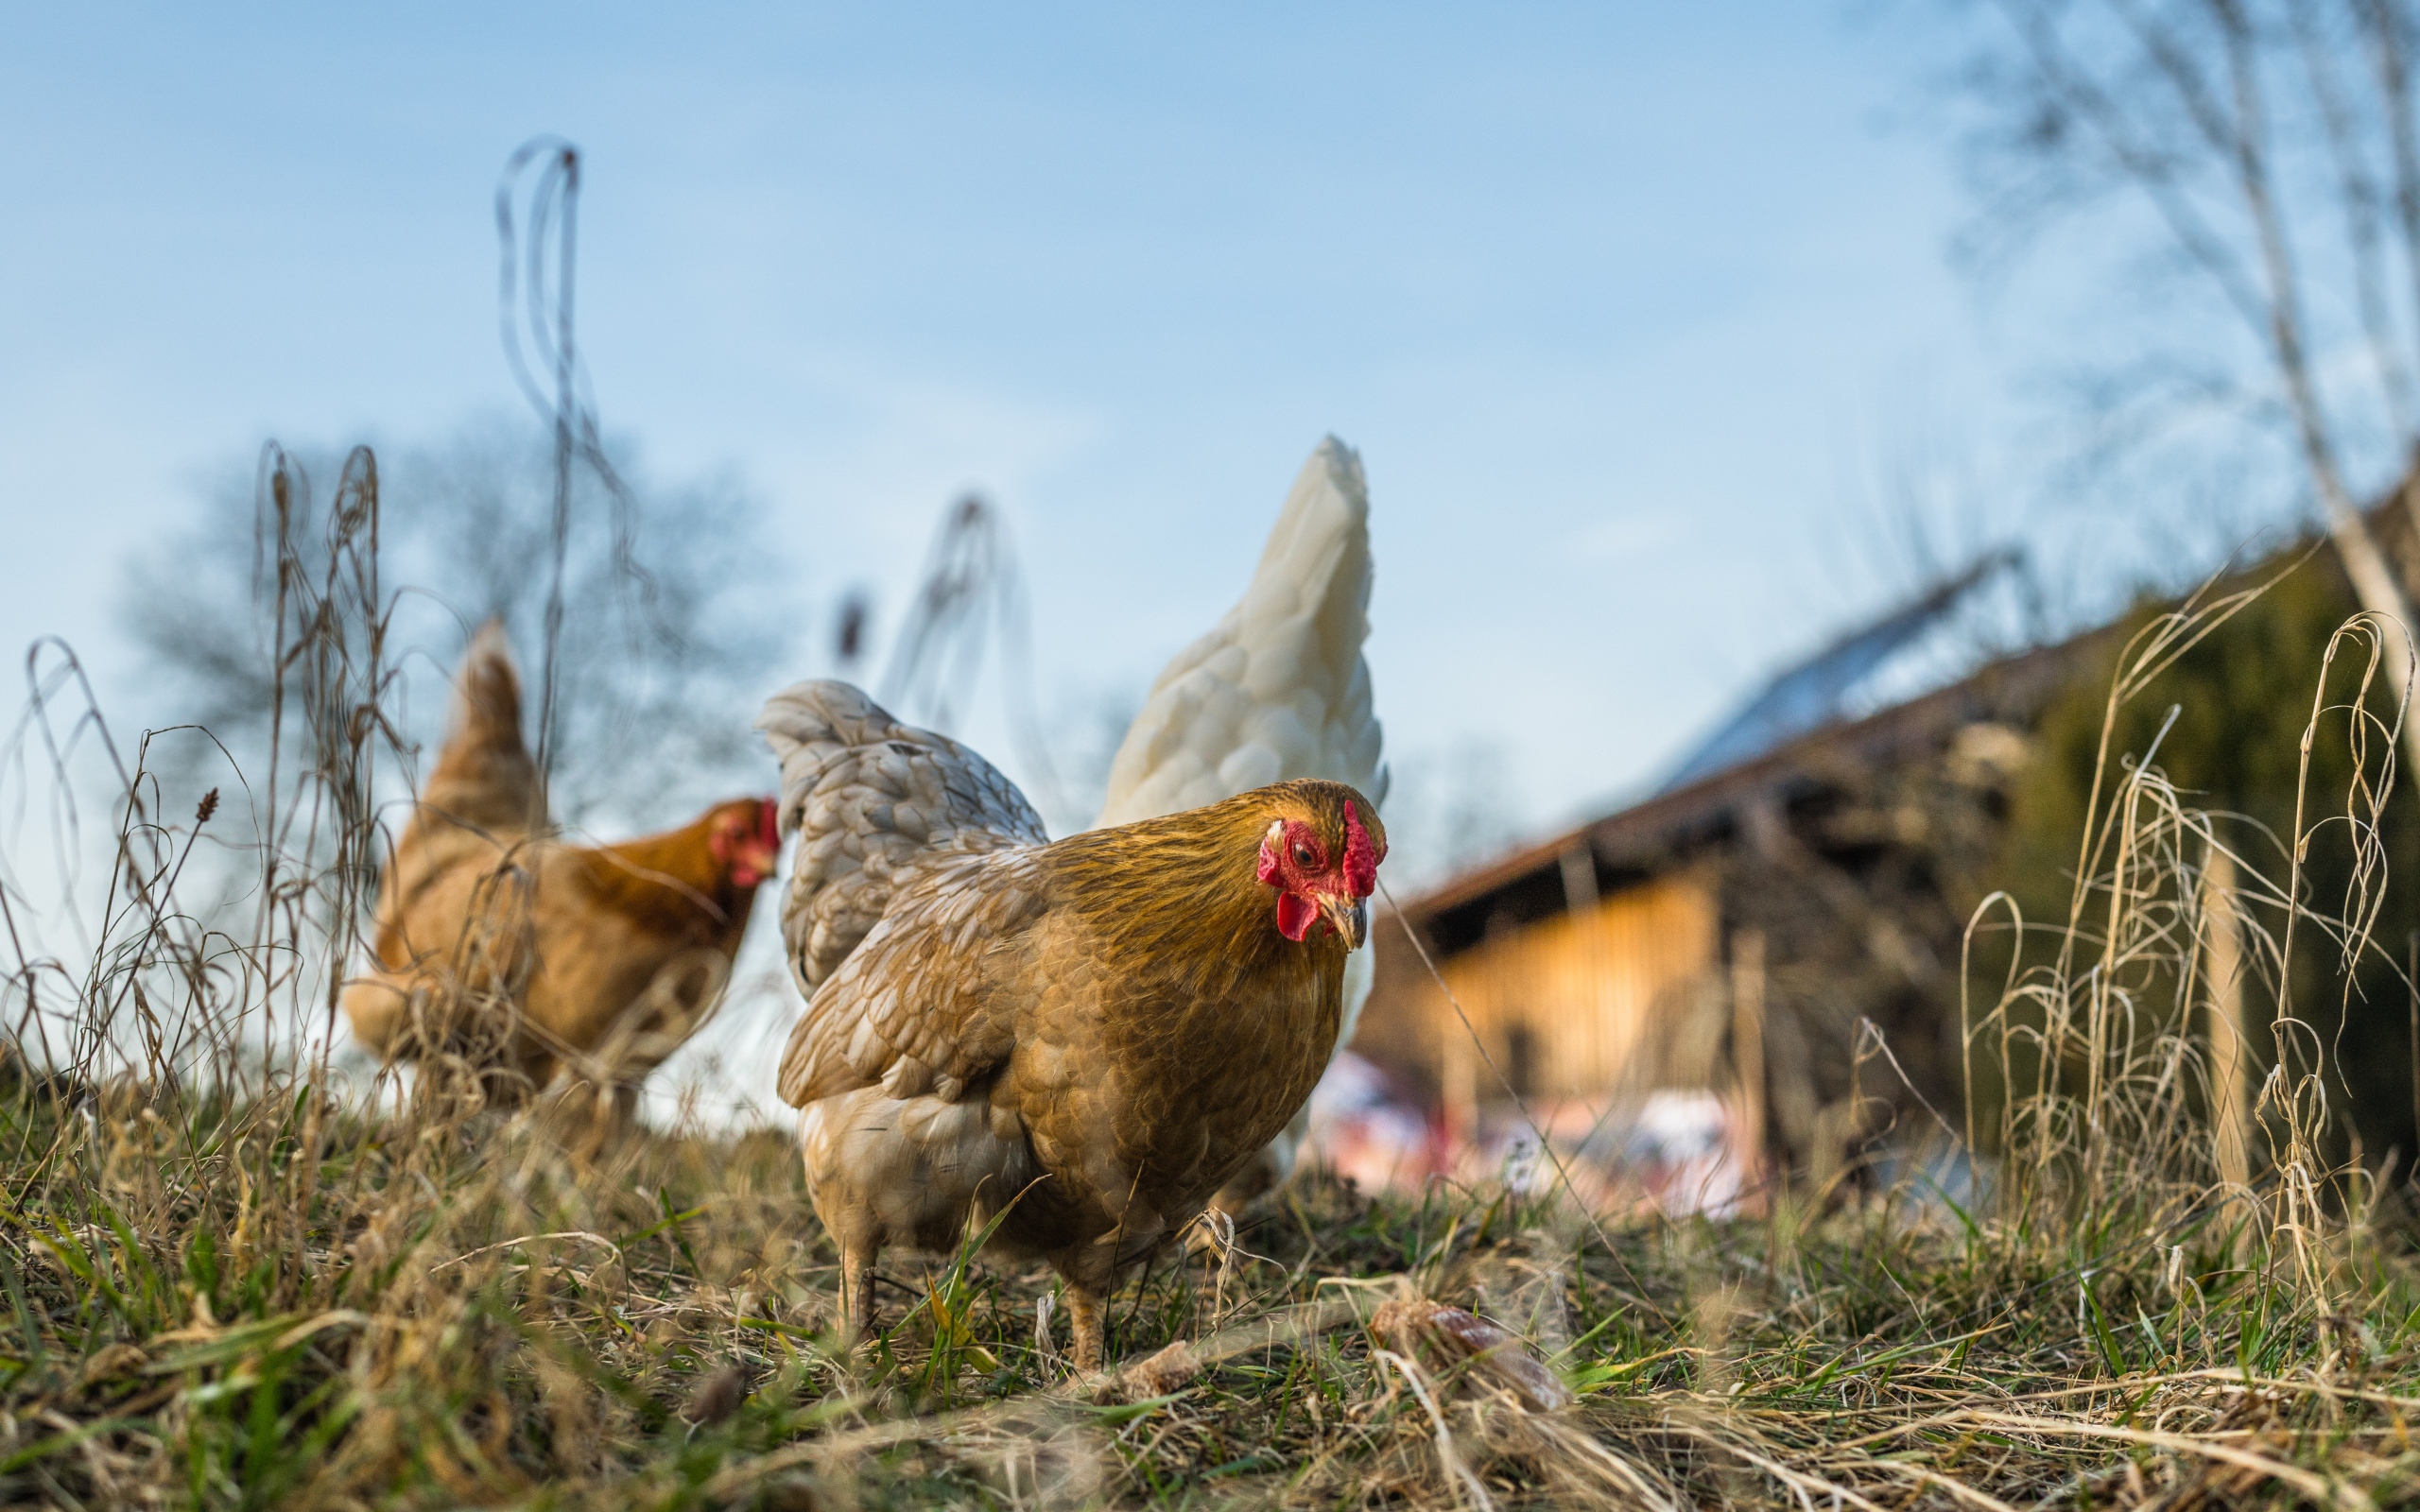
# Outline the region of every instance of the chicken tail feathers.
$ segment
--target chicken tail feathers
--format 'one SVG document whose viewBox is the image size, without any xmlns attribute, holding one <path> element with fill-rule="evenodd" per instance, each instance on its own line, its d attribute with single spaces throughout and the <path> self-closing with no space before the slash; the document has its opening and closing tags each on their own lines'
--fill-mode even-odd
<svg viewBox="0 0 2420 1512">
<path fill-rule="evenodd" d="M 1368 533 L 1369 496 L 1360 457 L 1332 435 L 1322 440 L 1297 476 L 1244 597 L 1210 631 L 1167 664 L 1112 764 L 1107 801 L 1097 824 L 1107 827 L 1205 805 L 1269 783 L 1305 777 L 1342 782 L 1369 794 L 1380 791 L 1381 728 L 1374 713 L 1370 675 L 1362 652 L 1374 571 Z"/>
<path fill-rule="evenodd" d="M 457 676 L 447 735 L 421 799 L 423 804 L 490 833 L 523 833 L 544 820 L 538 772 L 523 737 L 521 682 L 502 622 L 491 619 L 475 634 Z"/>
<path fill-rule="evenodd" d="M 794 975 L 808 996 L 880 921 L 902 875 L 925 860 L 1047 842 L 1043 823 L 1020 791 L 978 754 L 947 737 L 903 725 L 854 685 L 830 679 L 797 683 L 769 697 L 755 723 L 781 765 L 780 825 L 784 834 L 795 834 L 793 875 L 783 911 L 783 935 Z"/>
</svg>

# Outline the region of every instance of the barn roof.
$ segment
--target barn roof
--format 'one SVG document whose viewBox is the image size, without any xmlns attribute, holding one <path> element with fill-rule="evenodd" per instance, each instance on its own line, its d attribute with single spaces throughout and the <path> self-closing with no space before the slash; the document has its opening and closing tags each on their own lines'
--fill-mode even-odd
<svg viewBox="0 0 2420 1512">
<path fill-rule="evenodd" d="M 1658 795 L 1677 792 L 1774 750 L 1798 738 L 1851 720 L 1858 698 L 1900 657 L 1946 622 L 1976 591 L 2004 572 L 2021 567 L 2024 556 L 2014 548 L 2003 548 L 1984 554 L 1963 571 L 1947 577 L 1872 623 L 1856 629 L 1774 677 L 1720 729 L 1682 760 Z"/>
<path fill-rule="evenodd" d="M 1538 841 L 1448 879 L 1402 906 L 1448 953 L 1481 936 L 1492 916 L 1508 911 L 1516 920 L 1547 917 L 1567 907 L 1575 890 L 1610 890 L 1651 873 L 1697 848 L 1737 833 L 1754 805 L 1790 799 L 1845 765 L 1886 765 L 1938 747 L 1960 729 L 1978 722 L 2021 716 L 2046 700 L 2107 632 L 2098 629 L 2071 640 L 1997 659 L 1953 683 L 1855 719 L 1838 719 L 1773 740 L 1741 759 L 1677 781 L 1645 800 Z"/>
</svg>

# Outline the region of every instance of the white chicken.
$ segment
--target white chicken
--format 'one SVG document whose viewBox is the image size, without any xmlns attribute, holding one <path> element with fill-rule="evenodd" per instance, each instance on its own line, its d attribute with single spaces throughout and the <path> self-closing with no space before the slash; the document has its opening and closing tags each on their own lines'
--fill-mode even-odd
<svg viewBox="0 0 2420 1512">
<path fill-rule="evenodd" d="M 1332 435 L 1320 443 L 1292 486 L 1246 594 L 1210 631 L 1176 656 L 1160 674 L 1114 759 L 1098 827 L 1115 826 L 1214 803 L 1267 784 L 1301 778 L 1349 783 L 1383 805 L 1382 730 L 1374 713 L 1371 677 L 1362 653 L 1373 578 L 1366 480 L 1358 455 Z M 1308 1106 L 1218 1195 L 1217 1206 L 1232 1215 L 1254 1196 L 1291 1177 L 1308 1128 Z M 1372 950 L 1348 956 L 1338 1052 L 1349 1045 L 1372 984 Z"/>
</svg>

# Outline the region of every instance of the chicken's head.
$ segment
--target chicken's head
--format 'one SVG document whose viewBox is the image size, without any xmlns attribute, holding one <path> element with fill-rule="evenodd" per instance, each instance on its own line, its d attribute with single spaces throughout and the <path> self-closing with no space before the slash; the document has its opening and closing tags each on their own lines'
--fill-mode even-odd
<svg viewBox="0 0 2420 1512">
<path fill-rule="evenodd" d="M 775 874 L 779 853 L 778 805 L 772 799 L 742 799 L 722 805 L 711 817 L 708 845 L 716 861 L 727 869 L 735 887 L 752 888 Z"/>
<path fill-rule="evenodd" d="M 1373 811 L 1364 822 L 1365 802 L 1355 793 L 1335 805 L 1335 813 L 1282 814 L 1271 819 L 1262 838 L 1257 862 L 1257 880 L 1277 889 L 1276 924 L 1287 939 L 1301 943 L 1322 922 L 1352 950 L 1363 944 L 1368 933 L 1368 899 L 1376 885 L 1376 869 L 1387 850 L 1384 830 Z"/>
</svg>

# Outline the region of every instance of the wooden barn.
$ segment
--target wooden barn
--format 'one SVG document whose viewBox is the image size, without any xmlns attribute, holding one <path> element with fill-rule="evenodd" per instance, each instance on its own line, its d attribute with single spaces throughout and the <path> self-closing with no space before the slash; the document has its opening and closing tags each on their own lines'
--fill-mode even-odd
<svg viewBox="0 0 2420 1512">
<path fill-rule="evenodd" d="M 1851 718 L 1841 709 L 1858 680 L 1943 618 L 1997 565 L 1987 563 L 1777 678 L 1652 797 L 1459 876 L 1402 904 L 1436 974 L 1391 914 L 1375 919 L 1376 985 L 1352 1048 L 1440 1114 L 1449 1136 L 1465 1143 L 1506 1121 L 1509 1090 L 1562 1126 L 1603 1126 L 1609 1112 L 1675 1090 L 1719 1097 L 1743 1166 L 1774 1158 L 1823 1168 L 1858 1129 L 1855 1028 L 1869 1020 L 1885 1032 L 1916 1093 L 1937 1094 L 1956 1066 L 1940 1010 L 1956 961 L 1941 957 L 1970 904 L 1948 877 L 1962 846 L 1980 854 L 2010 773 L 2024 760 L 2026 720 L 2074 669 L 2090 638 L 1995 661 L 1951 685 Z M 1441 977 L 1470 1020 L 1476 1044 L 1437 983 Z"/>
<path fill-rule="evenodd" d="M 1605 1132 L 1650 1124 L 1658 1100 L 1710 1109 L 1735 1193 L 1785 1169 L 1823 1182 L 1853 1150 L 1909 1144 L 1961 1115 L 1970 1088 L 1986 1109 L 2001 1096 L 1996 1065 L 1966 1063 L 1958 1027 L 1968 923 L 1987 896 L 2005 896 L 2031 920 L 2063 919 L 2071 902 L 2077 838 L 2104 765 L 2155 749 L 2157 768 L 2247 856 L 2282 855 L 2273 836 L 2303 833 L 2292 874 L 2318 909 L 2365 911 L 2374 943 L 2420 938 L 2420 893 L 2407 868 L 2376 869 L 2344 836 L 2360 831 L 2398 859 L 2420 849 L 2420 799 L 2401 782 L 2377 811 L 2343 809 L 2384 775 L 2342 729 L 2357 697 L 2379 730 L 2396 716 L 2384 683 L 2360 693 L 2360 657 L 2330 656 L 2357 601 L 2333 555 L 2302 539 L 2203 587 L 2194 603 L 2229 602 L 2225 623 L 2164 659 L 2111 720 L 2106 690 L 2128 643 L 2184 600 L 2146 596 L 2110 626 L 2012 654 L 1963 657 L 1964 675 L 1923 677 L 1961 660 L 1924 651 L 2010 563 L 1990 558 L 1776 677 L 1650 797 L 1443 882 L 1374 919 L 1375 985 L 1353 1046 L 1392 1097 L 1427 1114 L 1419 1169 L 1473 1171 L 1518 1139 L 1513 1094 L 1554 1136 L 1619 1167 L 1653 1143 Z M 2295 936 L 2296 968 L 2273 977 L 2209 971 L 2230 986 L 2205 1005 L 2231 1071 L 2206 1091 L 2210 1117 L 2243 1123 L 2276 1015 L 2290 1012 L 2319 1043 L 2365 1046 L 2326 1068 L 2339 1155 L 2411 1150 L 2420 1139 L 2420 1020 L 2410 1021 L 2402 954 L 2380 945 L 2348 968 L 2324 930 Z M 2420 593 L 2420 518 L 2398 490 L 2372 509 L 2372 526 L 2408 585 Z M 1988 931 L 1974 947 L 2006 964 L 2010 940 Z M 2328 709 L 2326 738 L 2304 745 L 2313 707 Z"/>
</svg>

